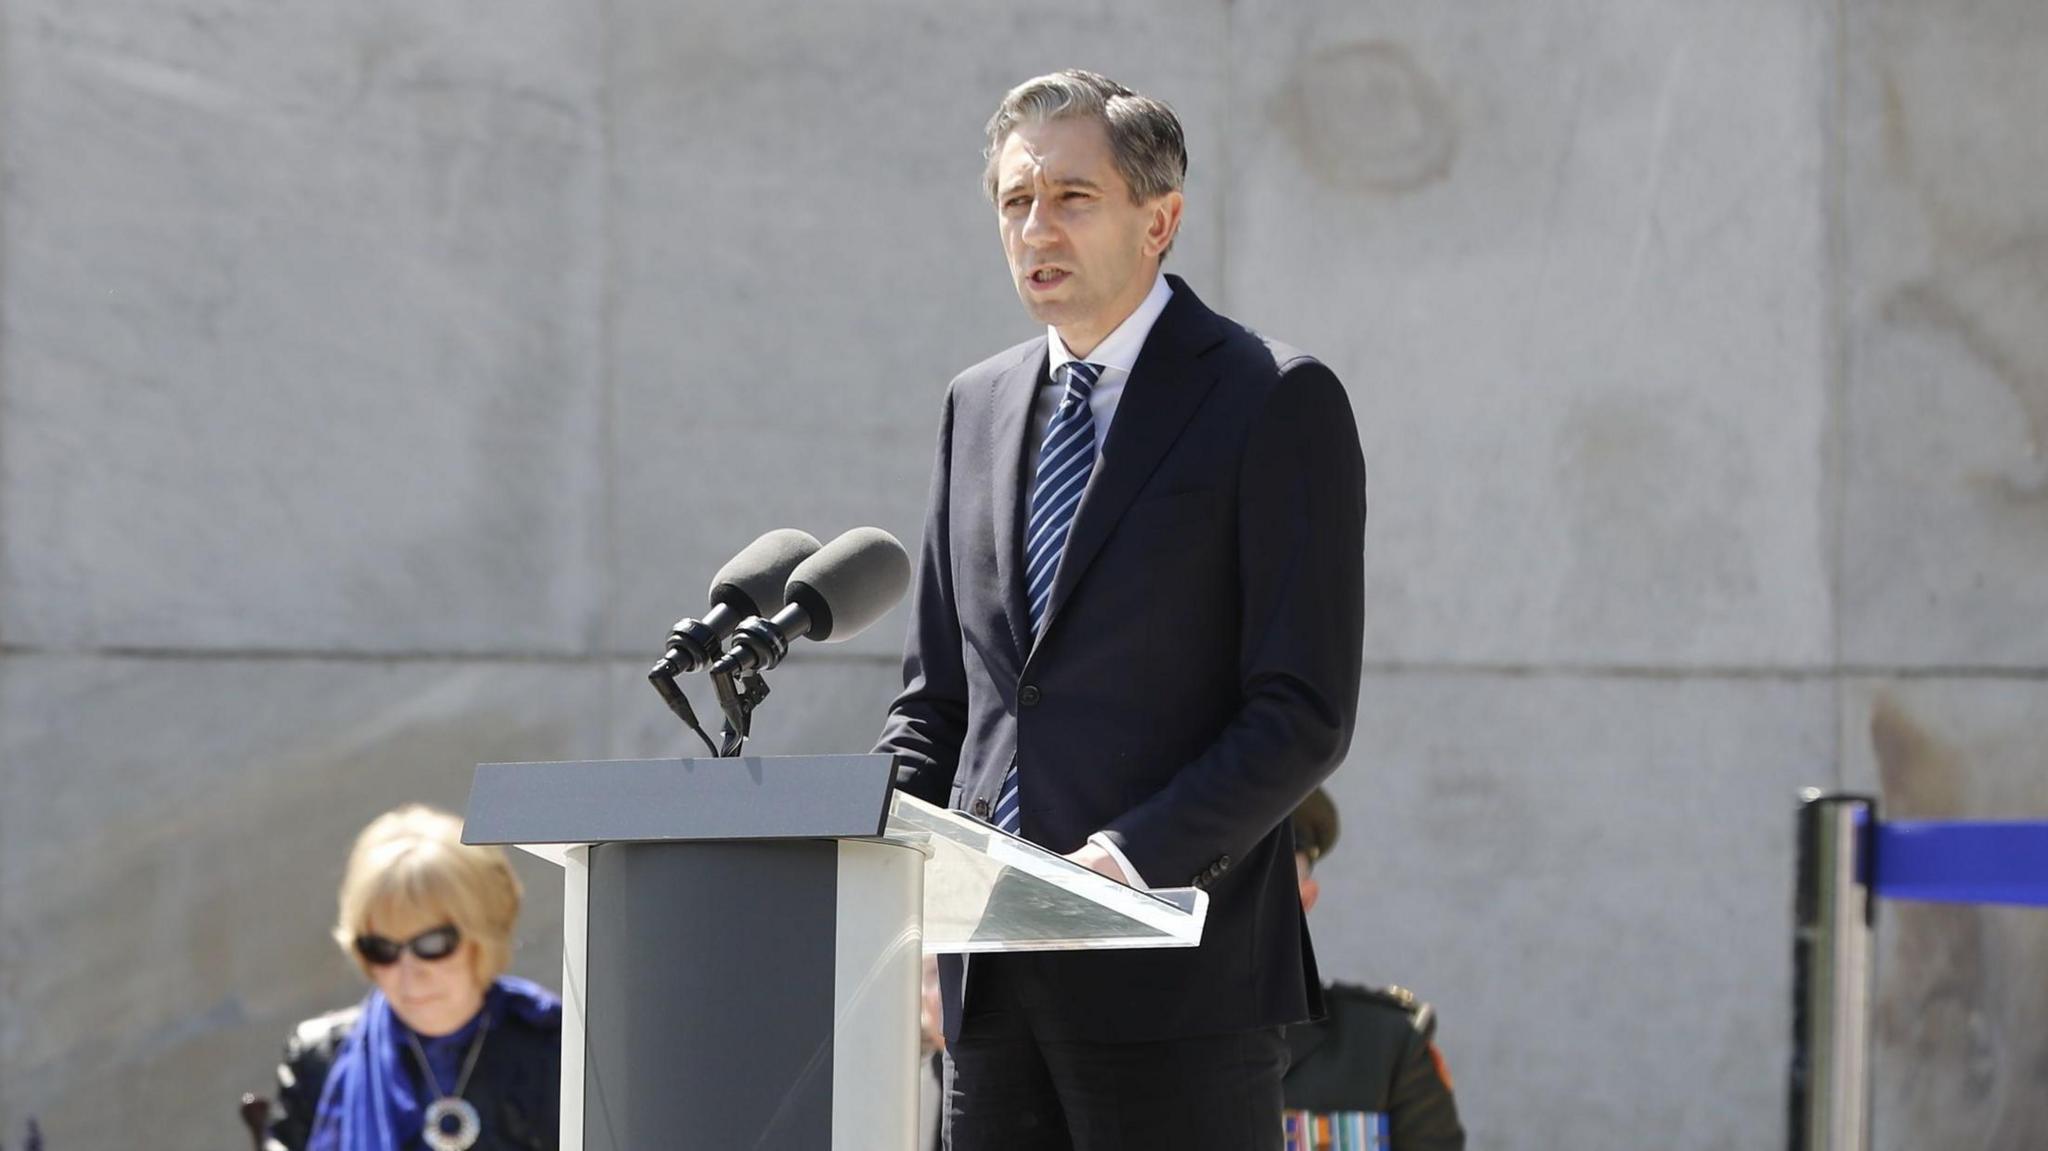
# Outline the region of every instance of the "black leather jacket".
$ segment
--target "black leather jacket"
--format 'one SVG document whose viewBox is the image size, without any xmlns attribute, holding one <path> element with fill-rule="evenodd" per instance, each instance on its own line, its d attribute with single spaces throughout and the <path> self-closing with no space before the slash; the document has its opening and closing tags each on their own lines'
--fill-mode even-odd
<svg viewBox="0 0 2048 1151">
<path fill-rule="evenodd" d="M 538 1027 L 510 1014 L 490 1032 L 464 1095 L 481 1116 L 481 1134 L 472 1151 L 557 1151 L 559 1142 L 560 1028 Z M 326 1077 L 341 1044 L 357 1020 L 359 1009 L 353 1007 L 302 1022 L 286 1042 L 266 1145 L 268 1151 L 304 1151 Z M 418 1068 L 406 1060 L 406 1070 L 417 1088 L 421 1084 Z"/>
</svg>

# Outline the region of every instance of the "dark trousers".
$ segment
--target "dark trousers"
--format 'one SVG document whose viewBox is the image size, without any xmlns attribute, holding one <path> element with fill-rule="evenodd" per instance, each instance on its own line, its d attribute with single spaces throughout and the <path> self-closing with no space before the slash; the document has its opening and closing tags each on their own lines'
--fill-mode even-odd
<svg viewBox="0 0 2048 1151">
<path fill-rule="evenodd" d="M 1019 970 L 1000 955 L 975 959 L 972 1009 L 963 1019 L 960 1037 L 947 1048 L 944 1081 L 944 1147 L 951 1151 L 1278 1151 L 1281 1145 L 1282 1082 L 1288 1053 L 1280 1028 L 1141 1043 L 1109 1043 L 1043 1039 L 1035 1033 Z"/>
</svg>

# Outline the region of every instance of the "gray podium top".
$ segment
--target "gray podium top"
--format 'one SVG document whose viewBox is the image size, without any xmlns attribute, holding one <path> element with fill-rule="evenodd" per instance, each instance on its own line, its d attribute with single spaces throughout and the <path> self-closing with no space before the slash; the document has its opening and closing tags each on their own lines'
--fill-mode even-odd
<svg viewBox="0 0 2048 1151">
<path fill-rule="evenodd" d="M 806 756 L 481 764 L 475 770 L 463 831 L 464 842 L 483 844 L 570 844 L 712 840 L 873 837 L 884 832 L 892 780 L 892 761 L 887 755 Z"/>
</svg>

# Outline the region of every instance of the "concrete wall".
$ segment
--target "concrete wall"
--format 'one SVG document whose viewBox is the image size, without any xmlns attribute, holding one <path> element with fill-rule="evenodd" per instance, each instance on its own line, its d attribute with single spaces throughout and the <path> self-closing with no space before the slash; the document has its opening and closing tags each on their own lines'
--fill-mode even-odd
<svg viewBox="0 0 2048 1151">
<path fill-rule="evenodd" d="M 1355 752 L 1332 784 L 1349 822 L 1314 923 L 1331 974 L 1410 984 L 1434 1001 L 1476 1147 L 1762 1148 L 1782 1143 L 1792 794 L 1802 783 L 1877 788 L 1897 815 L 2048 815 L 2048 371 L 2048 10 L 2032 0 L 1414 5 L 1333 0 L 998 4 L 366 3 L 0 0 L 0 1147 L 37 1116 L 54 1148 L 234 1145 L 234 1096 L 262 1087 L 288 1024 L 357 994 L 352 970 L 324 937 L 343 851 L 362 821 L 403 799 L 458 805 L 477 760 L 683 754 L 689 745 L 639 675 L 720 560 L 766 526 L 918 528 L 940 390 L 951 371 L 1028 333 L 977 191 L 979 125 L 1009 82 L 1078 62 L 1174 102 L 1192 138 L 1189 223 L 1173 263 L 1212 304 L 1331 361 L 1351 388 L 1372 472 L 1369 664 Z M 2048 1125 L 2048 918 L 2021 912 L 1902 907 L 1885 916 L 1877 1082 L 1880 1147 L 2024 1147 Z M 901 612 L 849 646 L 809 651 L 776 677 L 764 751 L 845 750 L 869 739 L 892 688 Z M 560 896 L 529 866 L 520 972 L 553 980 Z"/>
</svg>

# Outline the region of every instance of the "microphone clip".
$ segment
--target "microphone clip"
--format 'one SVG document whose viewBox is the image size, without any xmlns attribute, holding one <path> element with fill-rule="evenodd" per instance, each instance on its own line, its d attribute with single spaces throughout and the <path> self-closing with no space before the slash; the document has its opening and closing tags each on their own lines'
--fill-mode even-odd
<svg viewBox="0 0 2048 1151">
<path fill-rule="evenodd" d="M 726 722 L 722 732 L 723 746 L 718 755 L 728 758 L 738 756 L 750 734 L 752 713 L 771 692 L 766 681 L 753 670 L 720 666 L 713 669 L 710 676 Z"/>
</svg>

